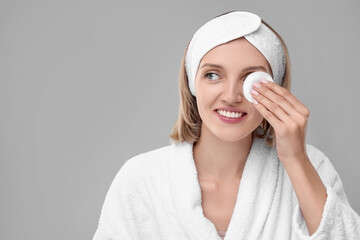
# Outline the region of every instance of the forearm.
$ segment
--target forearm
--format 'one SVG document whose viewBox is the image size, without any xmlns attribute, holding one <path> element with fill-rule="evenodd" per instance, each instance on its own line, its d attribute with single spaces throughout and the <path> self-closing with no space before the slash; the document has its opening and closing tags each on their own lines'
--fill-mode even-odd
<svg viewBox="0 0 360 240">
<path fill-rule="evenodd" d="M 319 175 L 307 156 L 305 156 L 304 159 L 298 159 L 285 164 L 283 164 L 288 174 L 291 181 L 297 197 L 303 217 L 304 217 L 310 236 L 316 231 L 320 223 L 322 216 L 323 211 L 327 196 L 325 187 Z"/>
</svg>

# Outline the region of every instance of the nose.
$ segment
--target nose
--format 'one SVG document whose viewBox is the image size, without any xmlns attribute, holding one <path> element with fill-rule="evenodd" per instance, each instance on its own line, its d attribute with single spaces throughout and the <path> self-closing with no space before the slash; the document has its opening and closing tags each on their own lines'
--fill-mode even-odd
<svg viewBox="0 0 360 240">
<path fill-rule="evenodd" d="M 243 86 L 243 82 L 237 79 L 228 79 L 228 81 L 225 81 L 224 86 L 223 95 L 222 99 L 227 102 L 230 103 L 234 103 L 241 102 L 243 98 L 243 92 L 242 90 Z"/>
</svg>

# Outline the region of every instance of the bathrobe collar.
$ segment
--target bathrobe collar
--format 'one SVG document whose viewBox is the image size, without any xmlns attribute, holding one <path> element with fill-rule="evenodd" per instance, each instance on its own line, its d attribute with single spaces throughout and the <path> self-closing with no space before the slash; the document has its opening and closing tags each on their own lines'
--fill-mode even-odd
<svg viewBox="0 0 360 240">
<path fill-rule="evenodd" d="M 267 146 L 264 139 L 255 136 L 247 159 L 244 168 L 240 183 L 235 207 L 226 233 L 225 240 L 238 239 L 255 239 L 259 236 L 271 208 L 275 193 L 276 185 L 279 173 L 279 160 L 277 156 L 276 148 Z M 173 187 L 174 199 L 179 219 L 181 219 L 182 224 L 188 234 L 189 239 L 202 239 L 217 240 L 221 239 L 217 232 L 214 224 L 204 216 L 201 201 L 201 191 L 197 175 L 197 171 L 193 156 L 193 143 L 185 142 L 171 143 L 172 158 L 171 161 L 171 183 Z"/>
</svg>

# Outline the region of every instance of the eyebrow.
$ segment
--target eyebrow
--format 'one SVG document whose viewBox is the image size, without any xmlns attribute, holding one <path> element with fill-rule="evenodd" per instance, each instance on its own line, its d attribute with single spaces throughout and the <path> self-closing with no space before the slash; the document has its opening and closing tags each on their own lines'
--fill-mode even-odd
<svg viewBox="0 0 360 240">
<path fill-rule="evenodd" d="M 261 66 L 252 66 L 248 67 L 242 70 L 245 72 L 246 71 L 255 70 L 259 69 L 264 70 L 267 72 L 268 71 L 265 67 Z M 215 64 L 205 63 L 207 64 L 203 64 L 200 69 L 206 67 L 206 66 L 213 67 L 221 69 L 224 69 L 223 66 Z"/>
</svg>

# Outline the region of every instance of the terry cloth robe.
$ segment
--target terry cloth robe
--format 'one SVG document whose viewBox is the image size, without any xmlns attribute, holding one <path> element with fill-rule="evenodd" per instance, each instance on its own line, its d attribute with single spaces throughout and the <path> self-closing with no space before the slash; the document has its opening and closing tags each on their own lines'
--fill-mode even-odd
<svg viewBox="0 0 360 240">
<path fill-rule="evenodd" d="M 118 172 L 109 189 L 102 208 L 97 229 L 92 240 L 162 240 L 221 240 L 214 224 L 204 216 L 201 201 L 201 191 L 197 176 L 197 171 L 193 156 L 193 144 L 186 142 L 176 143 L 172 142 L 167 146 L 140 154 L 127 160 Z M 351 207 L 344 191 L 341 179 L 328 158 L 319 150 L 312 145 L 306 144 L 306 150 L 311 162 L 319 174 L 327 190 L 327 197 L 321 221 L 317 231 L 310 236 L 299 206 L 296 195 L 289 177 L 283 165 L 277 156 L 276 147 L 267 146 L 264 139 L 254 138 L 244 169 L 240 183 L 236 202 L 224 240 L 251 240 L 256 239 L 297 240 L 304 239 L 341 240 L 360 239 L 360 217 Z"/>
</svg>

